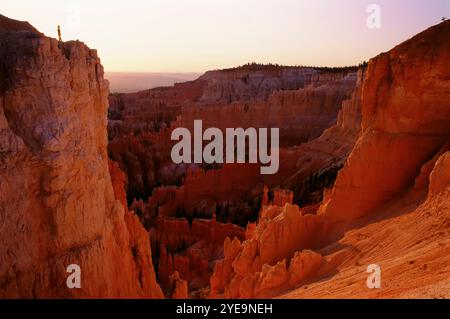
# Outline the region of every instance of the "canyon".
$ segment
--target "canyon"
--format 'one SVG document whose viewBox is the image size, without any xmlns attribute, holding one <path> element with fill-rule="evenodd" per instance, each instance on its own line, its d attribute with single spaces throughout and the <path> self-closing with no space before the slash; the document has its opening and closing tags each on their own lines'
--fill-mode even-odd
<svg viewBox="0 0 450 319">
<path fill-rule="evenodd" d="M 224 254 L 223 241 L 227 236 L 233 238 L 235 234 L 226 232 L 219 242 L 212 241 L 205 236 L 192 239 L 193 229 L 199 222 L 209 220 L 205 225 L 238 225 L 241 229 L 238 238 L 243 241 L 246 224 L 257 221 L 265 185 L 272 188 L 270 196 L 277 198 L 285 192 L 277 187 L 288 178 L 296 173 L 296 164 L 300 153 L 297 146 L 305 141 L 312 141 L 340 118 L 342 103 L 351 97 L 358 79 L 357 68 L 326 70 L 307 68 L 286 68 L 274 66 L 247 65 L 236 69 L 209 72 L 194 82 L 184 84 L 180 93 L 176 94 L 177 86 L 166 89 L 165 94 L 180 96 L 176 101 L 166 97 L 154 108 L 156 89 L 133 94 L 111 95 L 110 106 L 115 112 L 109 123 L 109 155 L 127 173 L 130 209 L 135 210 L 151 234 L 154 251 L 154 264 L 158 265 L 158 278 L 163 287 L 170 290 L 169 277 L 174 270 L 189 283 L 189 290 L 195 296 L 203 297 L 215 264 Z M 259 165 L 255 163 L 211 165 L 174 165 L 170 154 L 174 143 L 168 143 L 172 133 L 179 127 L 195 132 L 195 119 L 202 119 L 203 129 L 216 128 L 223 131 L 234 126 L 246 129 L 250 127 L 279 127 L 281 145 L 279 152 L 280 169 L 276 175 L 261 175 Z M 317 178 L 319 184 L 323 182 L 331 183 L 334 179 L 333 172 L 348 153 L 341 151 L 324 166 L 324 175 Z M 344 114 L 347 120 L 355 122 L 345 124 L 357 126 L 359 112 L 356 106 Z M 259 90 L 253 88 L 255 79 L 268 90 L 273 92 L 260 95 Z M 189 269 L 202 269 L 202 273 L 192 274 L 185 272 Z M 308 178 L 320 170 L 315 168 L 306 173 Z M 145 118 L 140 116 L 145 105 Z M 248 93 L 243 94 L 243 87 L 247 87 Z M 344 123 L 335 130 L 344 129 Z M 192 94 L 187 93 L 190 85 Z M 217 97 L 213 103 L 211 96 Z M 201 259 L 203 266 L 198 266 Z"/>
<path fill-rule="evenodd" d="M 17 298 L 263 298 L 448 298 L 450 265 L 450 20 L 441 23 L 358 66 L 335 68 L 249 64 L 230 69 L 209 71 L 195 80 L 133 93 L 110 93 L 97 52 L 78 41 L 59 42 L 42 34 L 29 24 L 0 16 L 0 297 Z M 172 162 L 173 132 L 182 127 L 194 133 L 195 120 L 202 120 L 203 129 L 216 128 L 224 133 L 227 128 L 279 128 L 279 168 L 276 174 L 261 175 L 259 163 Z M 379 290 L 366 288 L 367 265 L 380 264 L 383 284 Z M 65 284 L 67 265 L 78 264 L 82 272 L 81 289 L 69 289 Z"/>
<path fill-rule="evenodd" d="M 217 264 L 211 280 L 211 296 L 258 298 L 271 297 L 281 294 L 284 298 L 327 297 L 448 297 L 449 180 L 445 179 L 436 190 L 433 179 L 442 175 L 443 164 L 448 155 L 450 109 L 449 104 L 449 41 L 450 23 L 445 22 L 438 26 L 431 28 L 389 51 L 369 61 L 362 86 L 359 102 L 361 109 L 361 129 L 356 143 L 339 173 L 333 187 L 326 195 L 315 213 L 309 214 L 290 204 L 263 206 L 260 217 L 250 236 L 244 242 L 223 246 L 227 251 L 223 262 Z M 364 279 L 364 267 L 375 262 L 382 265 L 385 288 L 375 291 L 366 288 Z M 434 273 L 428 267 L 443 266 L 441 271 Z M 283 295 L 281 291 L 294 290 Z M 297 270 L 301 277 L 295 276 Z"/>
</svg>

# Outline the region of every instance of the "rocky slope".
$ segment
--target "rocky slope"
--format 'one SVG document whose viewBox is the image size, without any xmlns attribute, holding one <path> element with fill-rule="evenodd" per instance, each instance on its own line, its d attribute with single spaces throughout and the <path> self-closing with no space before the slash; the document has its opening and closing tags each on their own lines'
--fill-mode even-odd
<svg viewBox="0 0 450 319">
<path fill-rule="evenodd" d="M 123 205 L 123 176 L 115 165 L 108 166 L 106 126 L 108 84 L 103 78 L 103 69 L 95 51 L 76 41 L 62 43 L 37 33 L 28 25 L 0 17 L 0 256 L 0 297 L 163 297 L 156 281 L 151 258 L 149 236 L 136 216 Z M 66 286 L 67 268 L 71 264 L 78 264 L 81 270 L 81 289 L 70 289 Z"/>
<path fill-rule="evenodd" d="M 20 21 L 12 19 L 9 18 L 0 14 L 0 32 L 7 32 L 11 31 L 16 32 L 16 31 L 23 32 L 29 32 L 37 34 L 41 33 L 32 26 L 32 25 L 25 21 Z"/>
<path fill-rule="evenodd" d="M 411 190 L 376 209 L 375 216 L 366 220 L 357 228 L 347 232 L 340 240 L 321 250 L 328 263 L 335 265 L 334 276 L 326 276 L 319 281 L 309 283 L 301 287 L 279 295 L 280 298 L 449 298 L 450 284 L 449 278 L 450 268 L 450 204 L 449 153 L 448 151 L 432 163 L 433 170 L 430 175 L 430 184 L 422 188 Z M 381 267 L 381 289 L 368 289 L 366 285 L 367 273 L 367 265 L 376 263 Z"/>
</svg>

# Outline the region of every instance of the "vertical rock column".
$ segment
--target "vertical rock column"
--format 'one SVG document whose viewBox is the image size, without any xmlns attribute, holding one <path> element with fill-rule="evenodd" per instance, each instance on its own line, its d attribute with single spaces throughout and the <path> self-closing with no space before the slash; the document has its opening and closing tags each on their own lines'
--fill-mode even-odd
<svg viewBox="0 0 450 319">
<path fill-rule="evenodd" d="M 107 109 L 108 83 L 103 77 L 103 69 L 95 51 L 77 41 L 62 43 L 30 31 L 10 30 L 0 33 L 0 267 L 0 297 L 163 297 L 155 279 L 148 235 L 135 215 L 127 211 L 114 193 L 108 168 L 107 145 Z M 81 270 L 81 289 L 69 289 L 66 284 L 66 267 L 71 264 L 79 265 Z"/>
</svg>

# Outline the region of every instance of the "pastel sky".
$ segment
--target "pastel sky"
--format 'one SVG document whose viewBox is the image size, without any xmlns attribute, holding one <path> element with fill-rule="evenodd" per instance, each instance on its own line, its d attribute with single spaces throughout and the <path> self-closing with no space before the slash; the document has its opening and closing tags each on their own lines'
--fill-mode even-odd
<svg viewBox="0 0 450 319">
<path fill-rule="evenodd" d="M 57 24 L 61 24 L 63 40 L 78 39 L 97 49 L 107 71 L 153 72 L 197 72 L 240 65 L 248 62 L 275 63 L 290 65 L 341 66 L 356 64 L 389 49 L 430 26 L 439 23 L 442 17 L 450 18 L 450 0 L 131 0 L 127 1 L 109 0 L 1 0 L 0 13 L 11 18 L 28 21 L 48 36 L 56 37 Z M 367 27 L 367 8 L 369 4 L 376 4 L 380 6 L 381 28 L 371 28 Z"/>
</svg>

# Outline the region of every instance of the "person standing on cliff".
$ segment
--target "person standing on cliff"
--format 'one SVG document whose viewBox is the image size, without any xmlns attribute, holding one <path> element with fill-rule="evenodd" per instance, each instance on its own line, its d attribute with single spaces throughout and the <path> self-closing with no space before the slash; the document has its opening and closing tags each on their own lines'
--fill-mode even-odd
<svg viewBox="0 0 450 319">
<path fill-rule="evenodd" d="M 62 42 L 61 31 L 60 25 L 57 26 L 58 40 L 60 42 Z"/>
</svg>

